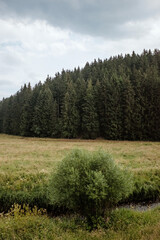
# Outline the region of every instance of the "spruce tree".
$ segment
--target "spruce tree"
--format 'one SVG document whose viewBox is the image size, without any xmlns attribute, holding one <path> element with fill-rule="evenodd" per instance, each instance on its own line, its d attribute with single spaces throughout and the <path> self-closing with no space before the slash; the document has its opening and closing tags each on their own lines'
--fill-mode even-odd
<svg viewBox="0 0 160 240">
<path fill-rule="evenodd" d="M 78 131 L 80 122 L 80 118 L 79 113 L 77 107 L 77 101 L 76 94 L 73 83 L 72 82 L 68 82 L 67 90 L 64 98 L 64 102 L 62 114 L 62 120 L 63 124 L 62 129 L 62 136 L 66 137 L 67 138 L 73 138 L 78 137 Z"/>
<path fill-rule="evenodd" d="M 85 100 L 83 99 L 85 99 L 86 91 L 86 83 L 84 79 L 80 76 L 80 78 L 78 78 L 75 86 L 76 95 L 77 103 L 77 107 L 79 114 L 79 119 L 80 123 L 79 121 L 78 136 L 82 137 L 80 136 L 84 135 L 82 133 L 82 122 L 83 112 L 83 108 Z"/>
<path fill-rule="evenodd" d="M 97 110 L 95 104 L 94 90 L 92 85 L 92 81 L 90 80 L 89 79 L 87 88 L 86 93 L 86 95 L 84 99 L 85 101 L 83 107 L 82 125 L 82 130 L 84 139 L 85 138 L 89 138 L 93 139 L 99 136 L 99 126 Z"/>
<path fill-rule="evenodd" d="M 4 110 L 3 125 L 3 132 L 9 134 L 13 134 L 12 131 L 12 123 L 13 119 L 12 118 L 13 102 L 13 96 L 11 96 L 11 97 L 4 100 Z"/>
<path fill-rule="evenodd" d="M 32 134 L 32 125 L 33 113 L 32 98 L 32 91 L 30 83 L 29 82 L 28 87 L 26 87 L 25 91 L 23 95 L 24 95 L 24 101 L 21 113 L 20 122 L 20 134 L 23 136 L 31 136 Z"/>
<path fill-rule="evenodd" d="M 123 81 L 123 90 L 122 101 L 122 105 L 123 123 L 123 139 L 130 140 L 134 140 L 133 122 L 134 112 L 134 91 L 129 79 L 126 77 Z"/>
<path fill-rule="evenodd" d="M 2 111 L 3 107 L 3 103 L 4 102 L 0 101 L 0 133 L 4 132 L 3 131 L 3 109 Z"/>
<path fill-rule="evenodd" d="M 30 136 L 66 137 L 70 138 L 74 137 L 95 138 L 99 136 L 109 139 L 149 140 L 154 140 L 159 141 L 160 137 L 160 51 L 156 49 L 154 52 L 144 50 L 141 55 L 133 53 L 124 56 L 120 55 L 104 60 L 94 60 L 92 64 L 87 63 L 83 69 L 78 68 L 73 71 L 65 70 L 56 74 L 54 78 L 48 77 L 43 85 L 40 81 L 33 89 L 25 84 L 16 94 L 0 102 L 0 132 L 19 135 Z"/>
<path fill-rule="evenodd" d="M 52 135 L 52 126 L 53 100 L 52 94 L 49 88 L 47 87 L 43 87 L 38 96 L 33 119 L 33 131 L 36 136 L 43 137 L 48 137 Z"/>
</svg>

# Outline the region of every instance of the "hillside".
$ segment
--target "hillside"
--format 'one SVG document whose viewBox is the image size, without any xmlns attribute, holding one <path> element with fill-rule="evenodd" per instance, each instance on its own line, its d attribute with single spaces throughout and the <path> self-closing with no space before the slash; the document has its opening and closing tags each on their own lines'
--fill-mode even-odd
<svg viewBox="0 0 160 240">
<path fill-rule="evenodd" d="M 160 51 L 156 50 L 153 52 L 144 50 L 141 55 L 133 53 L 129 55 L 112 57 L 103 61 L 99 60 L 91 63 L 87 63 L 83 69 L 78 68 L 71 71 L 66 70 L 56 74 L 54 78 L 48 76 L 44 84 L 40 82 L 32 88 L 29 84 L 24 86 L 14 95 L 0 102 L 0 133 L 4 133 L 23 136 L 67 138 L 79 138 L 94 139 L 100 137 L 107 139 L 126 140 L 145 140 L 160 141 Z"/>
</svg>

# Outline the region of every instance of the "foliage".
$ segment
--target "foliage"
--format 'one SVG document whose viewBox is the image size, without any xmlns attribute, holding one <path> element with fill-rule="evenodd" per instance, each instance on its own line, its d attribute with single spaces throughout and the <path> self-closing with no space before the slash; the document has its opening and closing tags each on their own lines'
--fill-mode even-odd
<svg viewBox="0 0 160 240">
<path fill-rule="evenodd" d="M 76 68 L 72 71 L 67 70 L 57 74 L 52 78 L 48 76 L 44 84 L 39 83 L 32 89 L 29 83 L 27 87 L 26 84 L 14 95 L 0 101 L 0 133 L 4 133 L 25 136 L 49 137 L 84 138 L 94 139 L 98 137 L 104 137 L 105 139 L 122 140 L 145 140 L 160 141 L 160 69 L 159 65 L 160 61 L 160 50 L 154 50 L 154 52 L 144 50 L 141 56 L 133 52 L 131 55 L 127 54 L 125 56 L 119 55 L 103 61 L 99 60 L 91 63 L 87 63 L 83 69 Z"/>
<path fill-rule="evenodd" d="M 124 240 L 128 239 L 130 240 L 134 239 L 135 240 L 155 240 L 159 239 L 160 229 L 160 210 L 158 207 L 157 209 L 145 212 L 136 212 L 132 210 L 123 209 L 119 209 L 112 211 L 109 219 L 107 220 L 106 225 L 107 229 L 99 227 L 99 228 L 90 232 L 86 230 L 85 219 L 80 218 L 78 215 L 63 216 L 55 218 L 49 218 L 45 215 L 37 214 L 17 214 L 16 217 L 9 215 L 8 216 L 0 215 L 0 239 L 10 240 L 13 239 L 21 239 L 26 240 L 41 239 L 52 240 L 56 239 L 58 240 L 62 239 L 71 240 L 82 240 L 86 239 L 91 240 L 115 240 L 119 239 Z"/>
<path fill-rule="evenodd" d="M 53 114 L 53 97 L 51 91 L 48 87 L 46 87 L 39 92 L 39 95 L 37 99 L 37 103 L 35 108 L 33 120 L 33 125 L 32 129 L 35 135 L 35 136 L 39 136 L 44 137 L 48 136 L 52 134 L 52 130 L 53 126 L 52 124 Z"/>
<path fill-rule="evenodd" d="M 160 142 L 111 141 L 97 140 L 62 140 L 35 138 L 23 138 L 16 136 L 0 135 L 0 205 L 1 211 L 7 212 L 14 203 L 20 203 L 16 204 L 13 210 L 16 216 L 12 213 L 8 215 L 0 214 L 0 239 L 8 240 L 15 239 L 31 240 L 35 239 L 58 240 L 62 239 L 71 240 L 115 240 L 119 239 L 124 240 L 155 240 L 159 239 L 160 233 L 160 208 L 150 209 L 145 212 L 137 212 L 133 210 L 117 208 L 112 210 L 106 219 L 99 218 L 97 223 L 93 217 L 93 224 L 97 225 L 97 229 L 92 231 L 88 231 L 87 219 L 77 214 L 66 215 L 64 211 L 50 205 L 49 201 L 47 188 L 51 170 L 66 154 L 71 149 L 75 147 L 91 150 L 101 148 L 113 155 L 116 161 L 124 167 L 127 167 L 133 174 L 134 189 L 132 194 L 128 196 L 128 200 L 133 202 L 138 201 L 153 201 L 160 196 L 160 168 L 159 164 Z M 41 208 L 46 208 L 48 213 L 52 212 L 58 216 L 52 217 L 45 215 L 30 214 L 30 210 L 35 208 L 36 212 Z M 27 214 L 23 214 L 23 204 L 30 209 Z M 20 208 L 20 204 L 22 213 L 18 213 Z M 127 202 L 127 199 L 122 200 Z"/>
<path fill-rule="evenodd" d="M 146 202 L 153 201 L 153 202 L 158 200 L 160 195 L 160 187 L 159 189 L 160 183 L 160 171 L 158 170 L 152 170 L 148 172 L 142 171 L 134 175 L 134 185 L 132 195 L 131 193 L 127 200 L 125 201 L 134 202 Z"/>
<path fill-rule="evenodd" d="M 72 82 L 69 82 L 68 85 L 66 93 L 64 99 L 64 104 L 62 112 L 63 118 L 62 135 L 63 136 L 67 138 L 75 138 L 78 134 L 79 118 L 79 114 L 78 110 L 76 106 L 76 93 L 73 86 Z"/>
<path fill-rule="evenodd" d="M 46 208 L 48 212 L 53 211 L 53 214 L 63 214 L 65 213 L 63 208 L 59 208 L 50 204 L 48 189 L 48 185 L 51 171 L 64 156 L 73 148 L 84 148 L 87 150 L 97 149 L 101 147 L 104 151 L 109 152 L 113 155 L 115 160 L 125 168 L 129 169 L 133 176 L 133 192 L 126 198 L 121 201 L 126 202 L 148 202 L 157 200 L 160 196 L 160 175 L 159 158 L 160 150 L 158 142 L 148 142 L 114 141 L 94 140 L 96 141 L 88 140 L 62 140 L 35 138 L 20 138 L 22 137 L 4 135 L 0 134 L 0 151 L 1 155 L 0 166 L 0 211 L 8 211 L 14 203 L 23 204 L 28 204 L 33 208 L 35 204 L 39 208 Z"/>
<path fill-rule="evenodd" d="M 18 204 L 16 204 L 12 205 L 12 206 L 8 213 L 2 215 L 6 217 L 7 215 L 7 217 L 10 216 L 14 216 L 14 218 L 16 218 L 26 216 L 38 216 L 46 214 L 46 210 L 44 209 L 39 209 L 35 206 L 32 208 L 28 206 L 30 205 L 23 204 L 23 206 L 22 206 Z"/>
<path fill-rule="evenodd" d="M 56 204 L 60 207 L 64 207 L 79 213 L 85 216 L 90 217 L 94 216 L 95 217 L 103 216 L 106 208 L 109 208 L 127 196 L 132 190 L 132 183 L 131 178 L 128 173 L 124 170 L 120 169 L 114 162 L 111 156 L 102 151 L 99 151 L 91 153 L 86 151 L 78 150 L 74 150 L 64 158 L 57 167 L 57 171 L 53 173 L 50 182 L 50 192 L 53 205 Z"/>
<path fill-rule="evenodd" d="M 84 99 L 85 101 L 83 105 L 83 109 L 82 126 L 82 130 L 84 138 L 94 139 L 95 138 L 98 136 L 99 136 L 99 127 L 98 116 L 96 112 L 96 110 L 94 98 L 94 90 L 92 85 L 92 81 L 90 80 L 89 79 L 88 85 L 86 91 L 86 95 Z"/>
<path fill-rule="evenodd" d="M 36 206 L 40 208 L 45 208 L 49 209 L 49 203 L 47 187 L 47 182 L 48 178 L 43 174 L 38 174 L 24 175 L 24 174 L 17 176 L 11 176 L 7 174 L 3 174 L 5 175 L 0 176 L 0 211 L 3 211 L 7 212 L 11 207 L 14 203 L 19 205 L 28 204 L 32 207 Z"/>
</svg>

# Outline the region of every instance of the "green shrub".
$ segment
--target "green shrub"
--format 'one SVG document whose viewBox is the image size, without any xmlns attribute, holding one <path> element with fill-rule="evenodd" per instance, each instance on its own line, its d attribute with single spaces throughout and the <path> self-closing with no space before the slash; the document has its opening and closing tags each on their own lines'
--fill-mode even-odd
<svg viewBox="0 0 160 240">
<path fill-rule="evenodd" d="M 132 190 L 132 183 L 131 178 L 127 172 L 116 165 L 110 155 L 109 155 L 102 151 L 93 152 L 91 153 L 86 151 L 78 150 L 74 150 L 69 154 L 61 161 L 57 167 L 57 171 L 53 172 L 51 177 L 50 184 L 50 193 L 52 204 L 69 209 L 88 217 L 92 218 L 93 216 L 97 218 L 104 215 L 106 209 L 108 209 L 122 199 L 128 195 Z"/>
<path fill-rule="evenodd" d="M 48 190 L 47 192 L 48 184 L 48 176 L 43 174 L 21 174 L 18 176 L 17 174 L 13 175 L 5 174 L 0 174 L 0 212 L 7 212 L 11 207 L 14 203 L 21 204 L 19 205 L 28 204 L 31 206 L 29 207 L 34 207 L 35 205 L 39 208 L 44 208 L 46 209 L 50 207 L 49 205 Z"/>
<path fill-rule="evenodd" d="M 133 203 L 140 202 L 148 202 L 153 201 L 151 202 L 157 201 L 160 197 L 160 172 L 159 170 L 155 170 L 145 171 L 141 170 L 141 171 L 134 174 L 134 176 L 133 180 L 134 184 L 133 191 L 126 200 L 128 202 L 135 202 Z"/>
</svg>

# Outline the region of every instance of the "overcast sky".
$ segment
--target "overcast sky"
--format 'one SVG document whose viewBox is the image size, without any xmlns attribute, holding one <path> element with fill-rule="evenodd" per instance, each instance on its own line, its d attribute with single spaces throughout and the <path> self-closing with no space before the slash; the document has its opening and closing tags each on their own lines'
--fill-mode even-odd
<svg viewBox="0 0 160 240">
<path fill-rule="evenodd" d="M 119 54 L 132 53 L 133 49 L 137 53 L 142 53 L 143 49 L 151 49 L 160 48 L 160 0 L 60 0 L 0 0 L 0 100 L 11 95 L 16 93 L 24 83 L 30 82 L 32 86 L 40 81 L 44 81 L 49 73 L 53 78 L 56 72 L 60 72 L 63 68 L 71 70 L 78 66 L 83 67 L 87 61 L 91 62 L 95 59 L 104 59 Z"/>
</svg>

